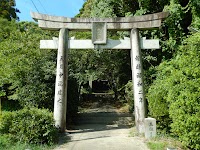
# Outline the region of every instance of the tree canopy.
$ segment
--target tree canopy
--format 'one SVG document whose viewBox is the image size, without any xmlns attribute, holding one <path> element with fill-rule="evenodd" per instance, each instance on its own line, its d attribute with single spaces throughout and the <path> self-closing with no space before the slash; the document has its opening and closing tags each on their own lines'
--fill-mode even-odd
<svg viewBox="0 0 200 150">
<path fill-rule="evenodd" d="M 48 32 L 38 28 L 35 23 L 24 22 L 18 23 L 12 22 L 2 19 L 0 23 L 3 28 L 1 28 L 3 33 L 0 33 L 1 37 L 0 48 L 0 55 L 1 59 L 0 64 L 0 84 L 2 87 L 2 91 L 8 93 L 8 89 L 4 89 L 5 84 L 10 84 L 9 90 L 11 94 L 7 95 L 9 99 L 13 99 L 20 100 L 20 102 L 23 106 L 27 105 L 38 106 L 47 106 L 46 102 L 53 99 L 53 83 L 55 67 L 55 62 L 52 62 L 55 60 L 56 52 L 48 51 L 44 51 L 39 49 L 39 43 L 40 39 L 47 38 L 52 36 L 52 34 Z M 6 23 L 9 26 L 5 26 Z M 8 34 L 2 34 L 6 32 Z"/>
<path fill-rule="evenodd" d="M 18 19 L 16 12 L 21 12 L 16 8 L 15 7 L 16 5 L 15 0 L 1 0 L 0 3 L 0 17 L 5 18 L 9 20 L 14 19 Z"/>
</svg>

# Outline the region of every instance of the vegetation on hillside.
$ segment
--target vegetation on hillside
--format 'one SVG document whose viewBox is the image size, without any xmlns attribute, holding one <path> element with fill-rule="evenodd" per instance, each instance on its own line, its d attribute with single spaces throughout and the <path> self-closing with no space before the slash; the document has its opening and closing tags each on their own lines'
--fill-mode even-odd
<svg viewBox="0 0 200 150">
<path fill-rule="evenodd" d="M 86 0 L 77 17 L 119 17 L 134 16 L 154 13 L 164 11 L 169 11 L 170 15 L 163 23 L 161 28 L 149 31 L 140 31 L 140 36 L 155 39 L 160 39 L 161 49 L 157 50 L 142 50 L 145 84 L 145 89 L 147 94 L 148 108 L 148 115 L 156 118 L 160 129 L 179 138 L 182 143 L 187 147 L 191 149 L 200 149 L 200 134 L 199 121 L 200 111 L 199 71 L 200 24 L 200 0 L 109 0 Z M 56 50 L 39 50 L 39 40 L 44 39 L 51 39 L 58 36 L 58 32 L 45 31 L 37 27 L 37 24 L 30 22 L 17 22 L 17 17 L 16 12 L 20 12 L 15 7 L 15 1 L 4 1 L 0 1 L 0 96 L 3 106 L 3 110 L 12 110 L 12 108 L 8 108 L 8 104 L 14 101 L 16 105 L 11 106 L 25 111 L 28 108 L 40 109 L 46 108 L 52 111 L 53 107 L 54 90 L 56 63 Z M 83 86 L 90 80 L 100 80 L 104 79 L 108 80 L 110 88 L 115 94 L 115 98 L 130 104 L 131 112 L 134 104 L 131 86 L 131 78 L 130 55 L 128 50 L 96 50 L 71 50 L 69 56 L 69 83 L 70 87 L 68 93 L 69 98 L 68 105 L 69 103 L 68 115 L 77 112 L 77 108 L 72 106 L 77 106 L 79 95 Z M 113 32 L 108 31 L 108 38 L 117 39 L 130 36 L 128 32 Z M 75 36 L 76 39 L 91 39 L 91 33 L 85 32 L 70 32 L 71 36 Z M 10 126 L 13 124 L 7 120 Z M 19 116 L 23 114 L 18 112 Z M 5 132 L 6 135 L 11 133 Z M 47 120 L 52 120 L 48 117 Z"/>
</svg>

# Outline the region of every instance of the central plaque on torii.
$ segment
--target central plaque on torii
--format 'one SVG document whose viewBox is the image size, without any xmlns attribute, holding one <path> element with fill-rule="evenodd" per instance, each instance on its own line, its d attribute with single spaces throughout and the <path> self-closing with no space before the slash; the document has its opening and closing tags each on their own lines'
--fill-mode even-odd
<svg viewBox="0 0 200 150">
<path fill-rule="evenodd" d="M 131 65 L 132 75 L 134 94 L 134 106 L 135 120 L 136 128 L 139 133 L 144 133 L 145 129 L 144 122 L 146 115 L 146 104 L 144 92 L 143 72 L 142 67 L 142 62 L 141 49 L 159 49 L 159 41 L 154 39 L 149 40 L 144 38 L 139 38 L 139 30 L 151 29 L 160 27 L 163 19 L 165 19 L 169 14 L 168 12 L 164 12 L 139 16 L 128 17 L 106 18 L 72 18 L 53 16 L 31 12 L 32 18 L 38 21 L 38 26 L 44 29 L 53 30 L 59 30 L 59 38 L 55 38 L 52 40 L 40 40 L 40 48 L 45 49 L 58 49 L 57 60 L 57 66 L 56 81 L 55 90 L 54 109 L 54 113 L 55 125 L 59 128 L 64 132 L 66 127 L 66 112 L 67 94 L 66 96 L 67 88 L 68 64 L 67 62 L 69 49 L 94 49 L 97 44 L 99 49 L 131 49 Z M 92 30 L 92 40 L 70 40 L 68 36 L 70 30 L 81 30 L 79 31 L 87 30 L 85 31 Z M 130 38 L 126 38 L 123 40 L 113 40 L 107 39 L 107 30 L 126 31 L 130 31 Z"/>
<path fill-rule="evenodd" d="M 107 40 L 107 23 L 105 22 L 92 22 L 92 43 L 95 44 L 106 44 Z"/>
</svg>

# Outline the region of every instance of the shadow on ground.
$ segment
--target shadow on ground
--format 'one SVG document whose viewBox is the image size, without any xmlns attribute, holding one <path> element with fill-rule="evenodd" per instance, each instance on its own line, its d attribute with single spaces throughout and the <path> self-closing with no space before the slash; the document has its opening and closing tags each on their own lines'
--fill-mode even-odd
<svg viewBox="0 0 200 150">
<path fill-rule="evenodd" d="M 149 150 L 146 146 L 144 140 L 139 137 L 131 137 L 130 134 L 133 124 L 133 118 L 132 114 L 121 113 L 115 112 L 91 112 L 89 113 L 81 113 L 78 115 L 76 124 L 71 127 L 71 128 L 66 130 L 66 133 L 61 136 L 60 141 L 58 145 L 55 150 L 94 150 L 92 149 L 99 150 L 131 150 L 129 149 L 136 150 Z"/>
<path fill-rule="evenodd" d="M 88 149 L 103 150 L 101 149 L 108 150 L 106 149 L 112 150 L 125 149 L 123 150 L 135 149 L 140 150 L 139 146 L 143 150 L 145 150 L 144 146 L 141 140 L 130 138 L 130 128 L 134 126 L 134 115 L 129 113 L 124 112 L 120 112 L 118 106 L 112 99 L 107 101 L 101 98 L 100 98 L 95 101 L 87 101 L 81 105 L 81 111 L 79 112 L 74 120 L 73 125 L 68 126 L 66 132 L 60 136 L 59 144 L 57 150 L 65 150 L 63 149 L 76 150 Z M 132 144 L 129 143 L 132 142 Z"/>
<path fill-rule="evenodd" d="M 78 113 L 75 123 L 67 129 L 65 134 L 60 135 L 59 145 L 61 145 L 68 142 L 81 141 L 94 139 L 111 137 L 121 133 L 130 128 L 133 127 L 134 119 L 133 115 L 128 113 L 121 113 L 117 112 L 117 110 L 113 108 L 107 107 L 107 109 L 103 108 L 96 108 L 90 109 L 90 111 L 83 113 Z M 130 134 L 128 133 L 127 133 L 125 134 Z"/>
</svg>

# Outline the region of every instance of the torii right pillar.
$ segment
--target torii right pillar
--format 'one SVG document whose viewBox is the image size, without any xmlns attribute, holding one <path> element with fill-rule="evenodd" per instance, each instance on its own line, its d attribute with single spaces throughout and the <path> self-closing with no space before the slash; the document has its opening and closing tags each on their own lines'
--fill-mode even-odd
<svg viewBox="0 0 200 150">
<path fill-rule="evenodd" d="M 146 102 L 144 94 L 144 88 L 143 75 L 142 60 L 139 37 L 139 30 L 136 28 L 131 30 L 131 60 L 132 76 L 134 95 L 134 106 L 135 120 L 136 128 L 139 133 L 144 133 L 145 131 L 144 120 L 146 116 Z"/>
</svg>

